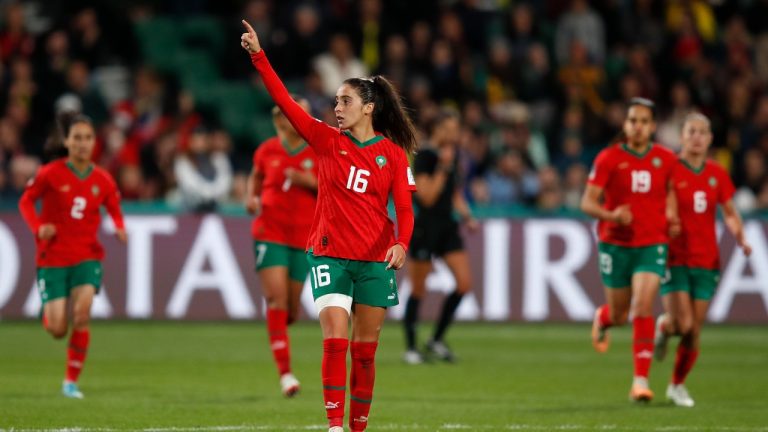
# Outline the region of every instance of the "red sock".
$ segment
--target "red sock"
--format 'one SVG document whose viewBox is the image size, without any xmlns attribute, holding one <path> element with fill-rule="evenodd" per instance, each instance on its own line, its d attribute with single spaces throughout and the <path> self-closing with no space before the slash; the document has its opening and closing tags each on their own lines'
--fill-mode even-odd
<svg viewBox="0 0 768 432">
<path fill-rule="evenodd" d="M 672 383 L 676 385 L 683 384 L 688 374 L 695 363 L 699 353 L 698 349 L 692 349 L 679 345 L 677 351 L 675 364 L 673 372 L 673 376 Z"/>
<path fill-rule="evenodd" d="M 599 313 L 599 322 L 601 327 L 605 329 L 611 327 L 613 324 L 610 314 L 610 309 L 608 304 L 603 304 L 605 305 L 600 306 Z"/>
<path fill-rule="evenodd" d="M 291 371 L 290 364 L 290 351 L 289 340 L 287 332 L 287 320 L 288 314 L 286 310 L 272 309 L 267 309 L 267 328 L 269 336 L 270 345 L 277 368 L 281 376 Z"/>
<path fill-rule="evenodd" d="M 352 342 L 351 347 L 352 366 L 350 382 L 350 411 L 349 426 L 351 431 L 364 431 L 368 423 L 368 417 L 372 400 L 373 389 L 375 378 L 375 354 L 378 342 Z"/>
<path fill-rule="evenodd" d="M 324 350 L 322 364 L 322 372 L 323 392 L 329 427 L 339 426 L 343 426 L 344 410 L 344 406 L 346 395 L 346 363 L 348 344 L 348 339 L 342 338 L 330 338 L 323 341 Z"/>
<path fill-rule="evenodd" d="M 73 330 L 73 331 L 70 337 L 67 352 L 67 358 L 66 381 L 77 382 L 85 361 L 90 338 L 89 328 L 82 330 Z"/>
<path fill-rule="evenodd" d="M 655 330 L 654 321 L 653 317 L 635 317 L 633 321 L 633 347 L 635 376 L 648 377 L 653 351 L 654 334 Z"/>
</svg>

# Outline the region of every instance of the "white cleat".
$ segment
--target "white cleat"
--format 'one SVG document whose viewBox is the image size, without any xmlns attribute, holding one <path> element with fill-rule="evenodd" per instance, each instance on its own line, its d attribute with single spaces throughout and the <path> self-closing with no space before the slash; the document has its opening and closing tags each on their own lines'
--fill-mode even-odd
<svg viewBox="0 0 768 432">
<path fill-rule="evenodd" d="M 655 360 L 660 361 L 664 360 L 666 356 L 669 337 L 663 330 L 663 323 L 666 318 L 666 314 L 662 314 L 657 318 L 656 323 L 654 342 L 654 356 Z"/>
<path fill-rule="evenodd" d="M 406 364 L 413 365 L 424 364 L 424 357 L 419 351 L 411 349 L 406 351 L 403 355 L 403 360 Z"/>
<path fill-rule="evenodd" d="M 686 388 L 683 384 L 669 384 L 666 393 L 667 399 L 672 401 L 676 406 L 685 407 L 694 407 L 695 403 L 693 399 L 690 396 Z"/>
<path fill-rule="evenodd" d="M 328 432 L 344 432 L 344 431 L 343 427 L 339 426 L 335 426 L 330 428 L 329 428 Z"/>
<path fill-rule="evenodd" d="M 300 388 L 300 383 L 292 373 L 287 373 L 282 375 L 280 379 L 280 383 L 283 395 L 287 397 L 293 397 L 299 392 Z"/>
</svg>

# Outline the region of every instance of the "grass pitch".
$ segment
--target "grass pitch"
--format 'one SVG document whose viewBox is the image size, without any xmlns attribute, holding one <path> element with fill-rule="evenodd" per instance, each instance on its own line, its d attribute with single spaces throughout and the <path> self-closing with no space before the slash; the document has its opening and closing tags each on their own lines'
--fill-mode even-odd
<svg viewBox="0 0 768 432">
<path fill-rule="evenodd" d="M 401 363 L 402 343 L 400 326 L 392 322 L 385 327 L 377 359 L 377 381 L 368 431 L 450 431 L 454 430 L 609 431 L 768 431 L 768 329 L 759 327 L 708 326 L 703 331 L 702 354 L 687 383 L 697 405 L 692 409 L 676 408 L 663 400 L 674 357 L 674 344 L 670 348 L 670 359 L 652 366 L 651 381 L 657 400 L 644 406 L 626 401 L 632 374 L 629 327 L 613 330 L 610 353 L 600 356 L 591 350 L 588 324 L 457 324 L 450 332 L 449 341 L 459 357 L 459 363 L 410 366 Z M 211 323 L 167 322 L 97 322 L 93 324 L 91 350 L 80 384 L 86 400 L 67 400 L 59 394 L 64 367 L 65 341 L 54 341 L 34 322 L 0 322 L 0 429 L 93 431 L 144 430 L 156 432 L 237 431 L 326 431 L 320 383 L 321 334 L 317 323 L 301 323 L 290 328 L 294 372 L 302 383 L 302 392 L 292 400 L 280 396 L 277 374 L 269 353 L 264 323 L 233 322 Z"/>
</svg>

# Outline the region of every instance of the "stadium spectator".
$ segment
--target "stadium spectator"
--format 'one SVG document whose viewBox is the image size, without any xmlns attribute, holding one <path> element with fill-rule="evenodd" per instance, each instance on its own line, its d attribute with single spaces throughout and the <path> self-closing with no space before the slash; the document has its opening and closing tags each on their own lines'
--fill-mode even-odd
<svg viewBox="0 0 768 432">
<path fill-rule="evenodd" d="M 319 55 L 314 61 L 314 67 L 321 79 L 323 84 L 323 88 L 325 95 L 331 97 L 335 94 L 337 84 L 342 81 L 348 78 L 367 75 L 367 69 L 364 63 L 353 55 L 351 40 L 346 34 L 338 33 L 331 36 L 328 51 Z"/>
<path fill-rule="evenodd" d="M 590 9 L 588 0 L 571 0 L 570 9 L 561 16 L 557 24 L 555 36 L 555 48 L 556 58 L 559 64 L 573 63 L 574 52 L 572 48 L 575 42 L 584 47 L 586 58 L 592 63 L 601 65 L 605 58 L 605 32 L 603 22 L 594 10 Z"/>
<path fill-rule="evenodd" d="M 174 171 L 177 183 L 180 203 L 186 208 L 198 212 L 208 212 L 216 210 L 220 205 L 228 199 L 232 182 L 232 167 L 226 154 L 212 149 L 210 134 L 204 127 L 197 127 L 190 137 L 188 148 L 177 155 L 174 164 Z"/>
</svg>

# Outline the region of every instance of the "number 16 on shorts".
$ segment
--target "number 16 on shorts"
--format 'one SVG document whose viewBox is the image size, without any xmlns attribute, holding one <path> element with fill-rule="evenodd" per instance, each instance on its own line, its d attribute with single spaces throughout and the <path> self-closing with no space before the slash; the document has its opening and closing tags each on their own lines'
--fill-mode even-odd
<svg viewBox="0 0 768 432">
<path fill-rule="evenodd" d="M 312 276 L 314 284 L 313 284 L 315 289 L 326 286 L 330 285 L 331 281 L 330 269 L 329 265 L 325 264 L 314 266 L 311 268 Z"/>
</svg>

